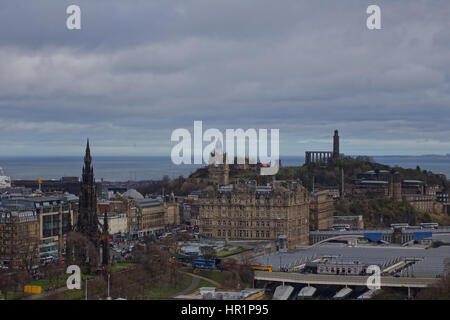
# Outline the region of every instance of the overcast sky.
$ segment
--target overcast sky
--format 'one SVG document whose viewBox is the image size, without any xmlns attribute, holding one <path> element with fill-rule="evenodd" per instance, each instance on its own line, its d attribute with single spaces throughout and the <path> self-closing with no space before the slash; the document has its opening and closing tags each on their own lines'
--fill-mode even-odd
<svg viewBox="0 0 450 320">
<path fill-rule="evenodd" d="M 86 138 L 90 137 L 92 153 L 96 155 L 170 155 L 172 130 L 185 127 L 192 132 L 194 120 L 202 120 L 204 129 L 280 128 L 280 155 L 303 155 L 305 150 L 331 150 L 333 129 L 340 129 L 341 153 L 366 155 L 450 153 L 450 0 L 370 0 L 94 0 L 59 1 L 0 0 L 0 155 L 79 155 L 83 152 Z M 82 30 L 66 29 L 66 7 L 77 3 L 82 9 Z M 368 30 L 366 8 L 370 3 L 381 6 L 382 30 Z"/>
</svg>

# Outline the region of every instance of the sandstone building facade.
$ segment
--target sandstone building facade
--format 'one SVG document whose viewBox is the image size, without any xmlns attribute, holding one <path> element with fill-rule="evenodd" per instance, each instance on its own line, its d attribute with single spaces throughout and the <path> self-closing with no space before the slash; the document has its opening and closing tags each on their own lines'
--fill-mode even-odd
<svg viewBox="0 0 450 320">
<path fill-rule="evenodd" d="M 287 248 L 294 248 L 299 245 L 307 245 L 309 241 L 309 192 L 298 182 L 286 182 L 278 185 L 260 186 L 250 183 L 225 186 L 218 188 L 209 187 L 204 190 L 199 201 L 199 227 L 201 235 L 211 238 L 229 240 L 265 240 L 278 241 L 285 238 Z"/>
<path fill-rule="evenodd" d="M 159 232 L 165 231 L 166 228 L 172 226 L 176 226 L 180 223 L 179 204 L 174 201 L 173 197 L 168 202 L 157 199 L 153 199 L 147 198 L 138 200 L 134 200 L 135 207 L 132 207 L 128 215 L 128 224 L 129 234 L 133 237 L 149 236 Z"/>
<path fill-rule="evenodd" d="M 39 223 L 36 211 L 23 208 L 2 208 L 0 211 L 0 265 L 11 267 L 23 266 L 24 259 L 38 263 L 39 231 Z"/>
<path fill-rule="evenodd" d="M 310 218 L 309 227 L 311 231 L 316 230 L 326 230 L 331 228 L 333 224 L 334 206 L 334 202 L 332 194 L 327 190 L 315 192 L 311 193 L 310 212 Z"/>
</svg>

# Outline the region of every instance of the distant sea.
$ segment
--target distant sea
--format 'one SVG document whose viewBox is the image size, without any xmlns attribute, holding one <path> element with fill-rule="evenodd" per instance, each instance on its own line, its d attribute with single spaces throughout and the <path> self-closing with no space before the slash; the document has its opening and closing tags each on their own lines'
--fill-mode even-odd
<svg viewBox="0 0 450 320">
<path fill-rule="evenodd" d="M 109 181 L 150 180 L 157 180 L 163 178 L 165 174 L 171 178 L 181 176 L 187 177 L 191 173 L 201 167 L 201 165 L 174 165 L 168 157 L 113 157 L 99 156 L 93 158 L 94 171 L 96 179 L 103 179 Z M 0 166 L 4 169 L 5 173 L 13 179 L 59 179 L 64 176 L 75 176 L 80 177 L 83 164 L 83 157 L 0 157 Z M 444 173 L 450 179 L 450 155 L 444 156 L 372 156 L 374 161 L 391 166 L 398 166 L 406 168 L 415 168 L 419 165 L 422 170 L 430 170 L 436 173 Z M 300 156 L 298 157 L 290 156 L 281 158 L 282 166 L 294 166 L 304 164 L 304 157 Z"/>
</svg>

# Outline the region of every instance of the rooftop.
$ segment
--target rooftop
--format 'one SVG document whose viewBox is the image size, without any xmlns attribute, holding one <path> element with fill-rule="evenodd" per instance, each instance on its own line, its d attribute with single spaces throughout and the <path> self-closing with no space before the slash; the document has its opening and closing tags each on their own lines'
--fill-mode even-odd
<svg viewBox="0 0 450 320">
<path fill-rule="evenodd" d="M 215 287 L 202 287 L 199 294 L 183 295 L 176 296 L 175 298 L 180 299 L 187 299 L 192 300 L 190 299 L 200 300 L 204 299 L 211 300 L 242 300 L 251 296 L 255 294 L 263 291 L 263 289 L 247 289 L 239 291 L 217 291 Z"/>
<path fill-rule="evenodd" d="M 419 184 L 424 184 L 424 182 L 420 180 L 403 180 L 404 183 Z"/>
<path fill-rule="evenodd" d="M 158 207 L 161 205 L 161 201 L 157 199 L 146 199 L 145 198 L 136 200 L 135 199 L 136 207 L 141 208 L 145 208 Z"/>
<path fill-rule="evenodd" d="M 136 200 L 140 199 L 144 199 L 144 196 L 136 190 L 134 189 L 129 189 L 124 193 L 122 194 L 123 198 L 132 198 Z"/>
<path fill-rule="evenodd" d="M 364 184 L 372 184 L 387 185 L 388 183 L 387 181 L 371 180 L 363 180 L 359 183 Z"/>
<path fill-rule="evenodd" d="M 391 172 L 387 170 L 381 170 L 377 171 L 373 170 L 370 170 L 363 173 L 368 174 L 376 174 L 381 173 L 386 174 Z"/>
<path fill-rule="evenodd" d="M 285 253 L 275 253 L 257 258 L 255 262 L 265 265 L 273 265 L 276 269 L 281 264 L 285 269 L 317 258 L 326 256 L 341 259 L 358 261 L 363 264 L 387 265 L 396 259 L 401 258 L 421 258 L 423 260 L 410 266 L 408 272 L 415 275 L 431 275 L 433 276 L 445 274 L 446 266 L 450 261 L 450 246 L 441 246 L 437 248 L 428 249 L 413 247 L 409 248 L 392 245 L 374 246 L 366 246 L 350 247 L 344 244 L 330 243 L 315 247 L 311 247 L 304 249 L 300 249 Z"/>
</svg>

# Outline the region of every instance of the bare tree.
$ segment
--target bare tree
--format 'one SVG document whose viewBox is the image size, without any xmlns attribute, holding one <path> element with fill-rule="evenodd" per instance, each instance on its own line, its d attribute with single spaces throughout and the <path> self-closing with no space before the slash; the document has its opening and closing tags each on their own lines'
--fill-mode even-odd
<svg viewBox="0 0 450 320">
<path fill-rule="evenodd" d="M 440 280 L 434 284 L 425 288 L 417 294 L 416 299 L 421 300 L 450 300 L 450 275 L 448 274 L 445 276 Z"/>
<path fill-rule="evenodd" d="M 34 267 L 37 267 L 39 264 L 39 241 L 38 237 L 31 236 L 27 235 L 22 238 L 17 247 L 16 251 L 19 257 L 20 263 L 26 272 L 31 276 L 33 273 Z"/>
<path fill-rule="evenodd" d="M 103 299 L 107 294 L 107 282 L 104 278 L 103 276 L 98 276 L 93 278 L 88 281 L 88 297 L 92 300 Z"/>
<path fill-rule="evenodd" d="M 30 277 L 26 271 L 18 269 L 10 269 L 6 270 L 0 270 L 0 291 L 4 296 L 6 300 L 8 293 L 17 292 L 23 293 L 23 287 L 26 283 L 30 281 Z"/>
<path fill-rule="evenodd" d="M 225 273 L 224 278 L 224 287 L 228 288 L 237 289 L 235 288 L 239 289 L 240 285 L 238 271 L 235 269 Z"/>
<path fill-rule="evenodd" d="M 99 252 L 95 245 L 92 241 L 82 234 L 78 232 L 69 232 L 67 236 L 66 245 L 70 249 L 69 252 L 71 252 L 71 256 L 66 257 L 66 264 L 75 264 L 79 265 L 82 269 L 84 273 L 91 273 L 94 267 L 98 266 L 99 262 Z"/>
<path fill-rule="evenodd" d="M 41 272 L 42 272 L 44 278 L 48 280 L 50 288 L 50 289 L 54 289 L 60 284 L 62 279 L 63 279 L 63 269 L 57 267 L 57 266 L 53 264 L 49 264 L 41 268 Z"/>
<path fill-rule="evenodd" d="M 10 276 L 10 272 L 6 270 L 0 270 L 0 292 L 4 297 L 5 301 L 7 298 L 8 293 L 13 292 L 16 285 L 13 280 Z"/>
</svg>

